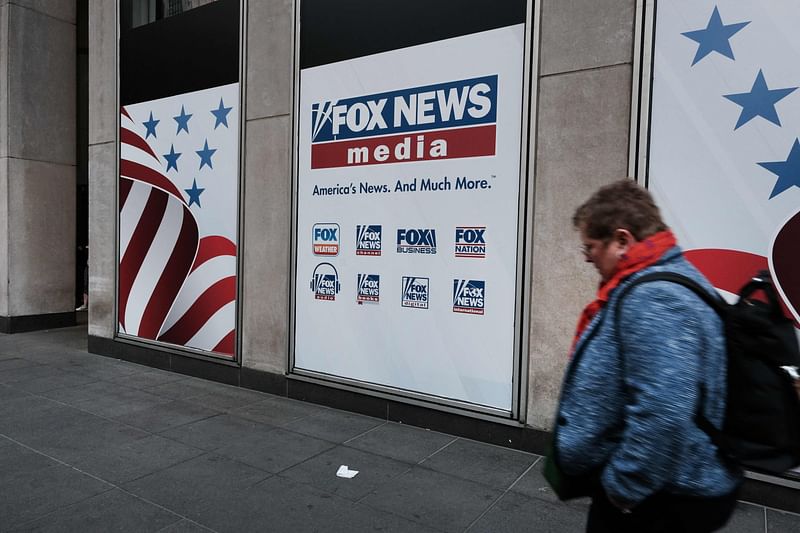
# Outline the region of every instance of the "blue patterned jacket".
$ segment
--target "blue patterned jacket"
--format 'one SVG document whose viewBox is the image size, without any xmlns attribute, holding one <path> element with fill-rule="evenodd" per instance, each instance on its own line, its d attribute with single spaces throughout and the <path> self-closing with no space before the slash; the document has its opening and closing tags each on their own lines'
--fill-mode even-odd
<svg viewBox="0 0 800 533">
<path fill-rule="evenodd" d="M 692 420 L 699 408 L 715 426 L 720 427 L 724 417 L 726 372 L 723 326 L 715 312 L 688 288 L 668 281 L 652 281 L 635 286 L 625 297 L 615 317 L 617 298 L 625 284 L 646 273 L 668 271 L 688 276 L 713 292 L 713 287 L 683 256 L 678 246 L 667 252 L 657 264 L 637 272 L 613 291 L 607 304 L 582 334 L 564 378 L 555 429 L 556 450 L 559 464 L 566 473 L 576 475 L 600 470 L 603 488 L 616 501 L 632 507 L 657 492 L 691 496 L 722 496 L 734 490 L 742 480 L 740 471 L 721 462 L 708 436 Z M 706 388 L 701 406 L 701 384 Z M 614 327 L 618 320 L 618 337 Z"/>
</svg>

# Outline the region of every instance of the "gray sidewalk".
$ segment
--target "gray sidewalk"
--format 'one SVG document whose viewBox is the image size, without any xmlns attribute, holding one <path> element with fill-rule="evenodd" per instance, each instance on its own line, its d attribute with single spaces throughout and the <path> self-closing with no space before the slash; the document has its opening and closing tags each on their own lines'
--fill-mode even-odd
<svg viewBox="0 0 800 533">
<path fill-rule="evenodd" d="M 541 457 L 438 433 L 87 354 L 85 326 L 61 330 L 0 336 L 0 531 L 223 531 L 330 532 L 361 531 L 580 532 L 584 529 L 586 502 L 559 503 L 541 478 Z M 800 532 L 800 516 L 742 503 L 725 532 Z M 360 472 L 350 480 L 335 476 L 340 464 Z"/>
</svg>

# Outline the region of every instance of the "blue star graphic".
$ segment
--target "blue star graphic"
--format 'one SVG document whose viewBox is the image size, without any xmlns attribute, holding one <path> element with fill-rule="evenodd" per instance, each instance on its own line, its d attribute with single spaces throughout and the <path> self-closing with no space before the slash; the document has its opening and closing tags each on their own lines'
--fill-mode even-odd
<svg viewBox="0 0 800 533">
<path fill-rule="evenodd" d="M 156 131 L 156 127 L 160 120 L 155 120 L 151 111 L 148 121 L 143 122 L 143 124 L 146 128 L 146 133 L 145 140 L 151 135 L 155 138 L 157 138 Z"/>
<path fill-rule="evenodd" d="M 797 87 L 792 87 L 781 89 L 769 89 L 766 83 L 762 70 L 759 70 L 755 81 L 749 93 L 741 93 L 726 95 L 724 97 L 743 107 L 737 123 L 734 129 L 737 129 L 755 117 L 760 116 L 776 125 L 781 126 L 779 118 L 775 108 L 776 103 L 797 89 Z"/>
<path fill-rule="evenodd" d="M 194 115 L 186 113 L 183 104 L 182 106 L 180 115 L 173 117 L 177 124 L 177 128 L 176 135 L 180 133 L 182 129 L 189 133 L 188 124 L 189 119 Z"/>
<path fill-rule="evenodd" d="M 169 168 L 174 168 L 176 172 L 178 171 L 177 164 L 177 160 L 181 155 L 181 153 L 176 153 L 174 150 L 174 145 L 171 145 L 170 153 L 164 154 L 164 158 L 167 160 L 167 164 L 166 173 L 171 169 Z"/>
<path fill-rule="evenodd" d="M 778 176 L 778 180 L 775 185 L 770 195 L 770 199 L 787 190 L 793 186 L 800 187 L 800 140 L 796 139 L 786 160 L 787 161 L 767 162 L 761 162 L 757 164 Z"/>
<path fill-rule="evenodd" d="M 196 179 L 194 179 L 192 188 L 183 190 L 188 194 L 189 198 L 188 206 L 191 207 L 195 203 L 200 207 L 202 207 L 200 203 L 200 195 L 204 192 L 205 188 L 198 188 L 196 183 Z"/>
<path fill-rule="evenodd" d="M 705 29 L 683 32 L 682 35 L 700 44 L 699 45 L 695 56 L 691 66 L 693 66 L 712 52 L 716 52 L 730 59 L 735 60 L 729 41 L 730 38 L 750 23 L 750 21 L 743 22 L 726 25 L 723 24 L 717 7 L 715 6 L 707 26 Z"/>
<path fill-rule="evenodd" d="M 199 169 L 202 169 L 204 165 L 208 165 L 209 167 L 213 169 L 211 158 L 217 150 L 215 149 L 210 149 L 206 139 L 203 150 L 195 151 L 201 160 Z"/>
<path fill-rule="evenodd" d="M 228 127 L 227 118 L 228 113 L 232 110 L 232 107 L 224 107 L 222 98 L 221 97 L 219 107 L 215 110 L 209 111 L 214 115 L 216 119 L 214 127 L 215 130 L 222 123 L 226 128 Z"/>
</svg>

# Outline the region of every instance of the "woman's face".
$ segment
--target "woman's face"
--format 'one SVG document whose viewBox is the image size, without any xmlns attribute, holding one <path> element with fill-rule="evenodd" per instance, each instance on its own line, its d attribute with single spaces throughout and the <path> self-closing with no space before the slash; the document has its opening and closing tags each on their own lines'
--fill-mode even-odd
<svg viewBox="0 0 800 533">
<path fill-rule="evenodd" d="M 608 281 L 615 273 L 621 257 L 628 249 L 630 242 L 630 233 L 626 230 L 617 230 L 612 238 L 606 240 L 589 238 L 584 230 L 581 231 L 582 250 L 586 261 L 594 265 L 601 277 L 602 282 Z"/>
</svg>

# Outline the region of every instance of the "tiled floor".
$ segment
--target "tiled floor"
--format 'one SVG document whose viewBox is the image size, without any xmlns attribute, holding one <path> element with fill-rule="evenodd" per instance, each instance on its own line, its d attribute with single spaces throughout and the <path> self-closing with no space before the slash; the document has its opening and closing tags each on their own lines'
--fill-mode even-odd
<svg viewBox="0 0 800 533">
<path fill-rule="evenodd" d="M 586 502 L 557 502 L 541 476 L 541 457 L 420 429 L 153 369 L 86 353 L 86 327 L 0 337 L 0 531 L 129 531 L 200 532 L 204 531 L 349 532 L 364 531 L 579 532 L 584 530 Z M 800 516 L 742 503 L 725 532 L 800 532 Z M 340 464 L 360 472 L 352 480 L 335 477 Z"/>
</svg>

